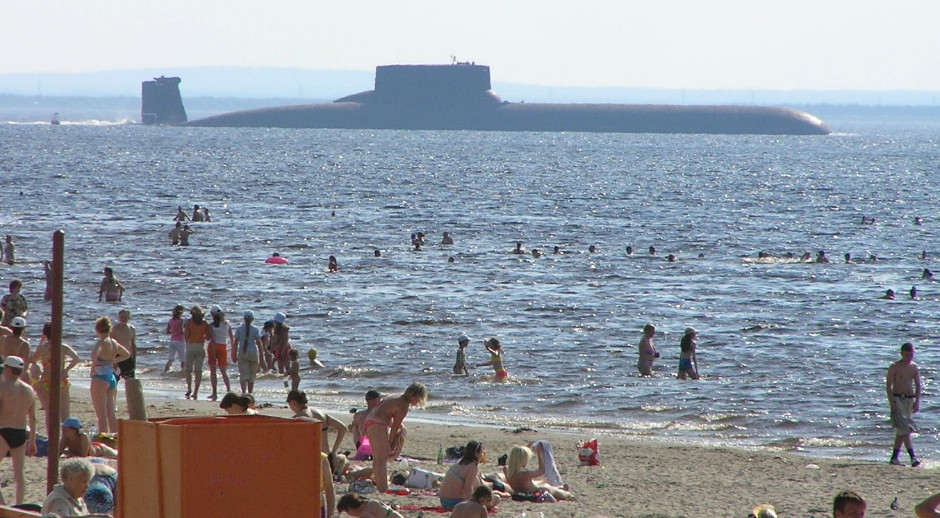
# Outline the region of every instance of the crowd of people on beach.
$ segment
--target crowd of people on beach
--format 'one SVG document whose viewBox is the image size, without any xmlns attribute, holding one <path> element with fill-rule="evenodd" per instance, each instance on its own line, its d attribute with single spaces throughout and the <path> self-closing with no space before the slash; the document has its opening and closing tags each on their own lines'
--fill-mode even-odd
<svg viewBox="0 0 940 518">
<path fill-rule="evenodd" d="M 267 372 L 280 374 L 289 388 L 286 403 L 296 418 L 322 422 L 321 469 L 333 476 L 323 476 L 323 514 L 332 517 L 336 511 L 358 516 L 382 518 L 401 515 L 386 504 L 361 496 L 371 489 L 384 494 L 392 485 L 438 489 L 441 506 L 455 517 L 485 516 L 503 497 L 547 501 L 575 499 L 553 464 L 551 446 L 545 440 L 515 446 L 507 453 L 505 466 L 486 476 L 479 469 L 486 461 L 486 450 L 480 441 L 470 441 L 446 472 L 436 473 L 413 468 L 406 473 L 389 473 L 390 461 L 400 458 L 408 435 L 403 421 L 411 407 L 424 405 L 428 396 L 425 386 L 414 382 L 399 396 L 384 399 L 373 389 L 366 394 L 367 409 L 356 412 L 350 425 L 308 405 L 306 394 L 300 390 L 300 353 L 291 345 L 286 313 L 277 312 L 259 328 L 252 310 L 243 311 L 241 324 L 233 328 L 220 305 L 209 305 L 208 313 L 198 304 L 189 309 L 189 318 L 183 318 L 185 306 L 175 306 L 164 330 L 169 337 L 169 356 L 163 369 L 167 373 L 177 360 L 186 377 L 185 399 L 199 399 L 204 363 L 208 362 L 211 392 L 208 400 L 219 400 L 219 377 L 225 389 L 219 407 L 228 414 L 259 414 L 253 395 L 257 375 Z M 60 453 L 70 459 L 62 463 L 61 483 L 47 498 L 42 511 L 80 517 L 110 484 L 111 506 L 117 473 L 105 464 L 89 463 L 87 457 L 115 459 L 119 451 L 100 439 L 112 439 L 117 430 L 116 391 L 119 380 L 135 377 L 136 333 L 128 309 L 119 310 L 116 325 L 107 316 L 95 320 L 96 340 L 90 356 L 91 374 L 90 391 L 98 425 L 88 432 L 68 411 L 68 374 L 81 360 L 72 348 L 62 343 L 61 390 L 63 408 L 55 419 L 47 415 L 45 426 L 61 426 L 62 438 Z M 45 323 L 38 347 L 33 352 L 24 334 L 29 305 L 21 293 L 23 283 L 14 279 L 0 302 L 0 361 L 3 365 L 3 380 L 0 384 L 0 454 L 11 453 L 18 504 L 23 501 L 23 460 L 37 451 L 36 401 L 45 409 L 51 388 L 50 323 Z M 901 359 L 889 366 L 885 389 L 896 434 L 890 464 L 900 464 L 900 448 L 905 446 L 912 466 L 919 466 L 910 435 L 918 429 L 911 416 L 919 410 L 922 386 L 912 343 L 901 346 Z M 700 379 L 696 350 L 697 329 L 687 327 L 680 340 L 676 379 Z M 195 205 L 191 217 L 180 206 L 169 236 L 172 245 L 187 246 L 193 232 L 185 222 L 210 222 L 209 210 Z M 661 356 L 654 344 L 656 326 L 647 323 L 639 343 L 637 368 L 641 376 L 652 376 L 654 363 Z M 493 380 L 508 380 L 502 344 L 495 336 L 482 342 L 491 359 L 474 365 L 493 368 Z M 110 266 L 105 268 L 98 294 L 98 301 L 121 302 L 126 290 Z M 833 517 L 865 516 L 865 501 L 850 492 L 838 495 L 833 504 Z M 453 374 L 468 375 L 467 350 L 471 338 L 460 334 Z M 918 516 L 935 516 L 940 497 L 935 495 L 917 507 Z M 813 259 L 807 251 L 799 258 L 787 252 L 786 261 L 831 263 L 823 250 Z M 7 234 L 0 259 L 13 265 L 16 246 Z M 333 482 L 348 482 L 360 492 L 347 493 L 336 502 Z M 233 392 L 228 373 L 229 358 L 237 367 L 240 392 Z M 356 455 L 339 453 L 347 431 L 352 435 Z M 510 253 L 542 257 L 541 249 L 526 251 L 521 240 Z M 415 252 L 427 243 L 420 231 L 410 237 Z M 327 271 L 339 272 L 337 259 L 330 255 Z M 771 253 L 760 251 L 758 261 L 776 260 Z M 441 245 L 453 245 L 453 237 L 445 231 Z M 370 460 L 371 467 L 355 467 L 355 460 Z M 921 278 L 932 281 L 933 274 L 925 267 Z M 669 253 L 664 259 L 672 263 L 679 258 Z M 316 362 L 316 350 L 311 348 L 309 359 Z M 844 254 L 845 264 L 854 262 L 849 253 Z M 911 288 L 911 299 L 917 299 L 916 286 Z M 882 298 L 895 298 L 892 289 Z M 655 257 L 656 248 L 650 245 L 648 252 Z M 556 245 L 553 254 L 565 253 Z M 878 262 L 871 254 L 865 262 Z M 633 254 L 632 246 L 626 246 L 627 255 Z M 587 253 L 598 253 L 593 244 Z"/>
</svg>

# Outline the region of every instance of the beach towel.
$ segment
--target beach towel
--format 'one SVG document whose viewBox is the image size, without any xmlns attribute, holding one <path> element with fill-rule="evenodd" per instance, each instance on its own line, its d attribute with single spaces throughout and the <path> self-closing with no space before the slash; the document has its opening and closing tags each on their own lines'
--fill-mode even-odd
<svg viewBox="0 0 940 518">
<path fill-rule="evenodd" d="M 917 426 L 912 417 L 913 410 L 914 398 L 902 398 L 894 396 L 895 405 L 891 413 L 892 426 L 895 428 L 898 435 L 904 435 L 918 431 Z"/>
<path fill-rule="evenodd" d="M 541 443 L 542 449 L 542 463 L 544 468 L 546 480 L 553 486 L 560 487 L 564 486 L 561 475 L 558 471 L 554 460 L 552 448 L 549 442 L 545 440 L 540 440 L 533 442 L 530 446 L 530 448 L 534 448 Z"/>
</svg>

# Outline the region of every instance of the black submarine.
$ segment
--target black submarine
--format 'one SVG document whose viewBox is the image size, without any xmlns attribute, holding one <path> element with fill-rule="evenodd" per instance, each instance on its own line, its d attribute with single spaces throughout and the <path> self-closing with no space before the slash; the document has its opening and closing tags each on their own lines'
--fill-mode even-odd
<svg viewBox="0 0 940 518">
<path fill-rule="evenodd" d="M 723 134 L 820 135 L 830 134 L 830 128 L 819 119 L 805 112 L 780 107 L 719 105 L 680 105 L 519 103 L 502 101 L 491 87 L 489 67 L 472 63 L 456 63 L 448 65 L 392 65 L 376 67 L 375 89 L 340 98 L 330 103 L 274 107 L 232 112 L 186 122 L 178 87 L 179 78 L 164 78 L 160 88 L 149 87 L 144 82 L 141 120 L 146 124 L 179 124 L 202 127 L 242 127 L 509 131 Z M 154 101 L 156 93 L 162 96 L 159 102 Z"/>
</svg>

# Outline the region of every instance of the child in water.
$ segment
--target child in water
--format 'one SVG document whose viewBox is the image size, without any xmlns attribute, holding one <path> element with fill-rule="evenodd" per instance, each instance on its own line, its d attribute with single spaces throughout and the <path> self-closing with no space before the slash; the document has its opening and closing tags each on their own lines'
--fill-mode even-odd
<svg viewBox="0 0 940 518">
<path fill-rule="evenodd" d="M 300 371 L 299 358 L 299 354 L 297 349 L 291 349 L 288 353 L 289 361 L 285 377 L 289 377 L 291 381 L 291 390 L 295 391 L 298 390 L 300 380 L 299 369 Z M 285 384 L 286 386 L 286 379 Z"/>
<path fill-rule="evenodd" d="M 464 375 L 469 375 L 469 373 L 466 364 L 466 349 L 469 344 L 469 338 L 465 335 L 460 335 L 458 338 L 458 348 L 456 354 L 456 361 L 453 367 L 453 373 L 457 375 L 463 374 Z"/>
<path fill-rule="evenodd" d="M 503 356 L 503 350 L 501 349 L 501 345 L 497 338 L 494 338 L 484 341 L 484 346 L 491 356 L 490 362 L 479 364 L 476 366 L 492 366 L 494 370 L 496 379 L 501 381 L 508 378 L 508 373 L 504 368 L 502 364 Z"/>
</svg>

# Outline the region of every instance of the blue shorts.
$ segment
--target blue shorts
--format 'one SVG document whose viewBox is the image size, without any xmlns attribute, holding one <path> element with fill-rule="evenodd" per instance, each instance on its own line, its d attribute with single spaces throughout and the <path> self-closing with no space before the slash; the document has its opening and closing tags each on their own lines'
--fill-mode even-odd
<svg viewBox="0 0 940 518">
<path fill-rule="evenodd" d="M 446 510 L 453 510 L 456 505 L 464 501 L 464 499 L 456 498 L 440 498 L 441 506 Z"/>
<path fill-rule="evenodd" d="M 690 371 L 694 370 L 692 362 L 690 358 L 679 358 L 678 371 Z"/>
</svg>

